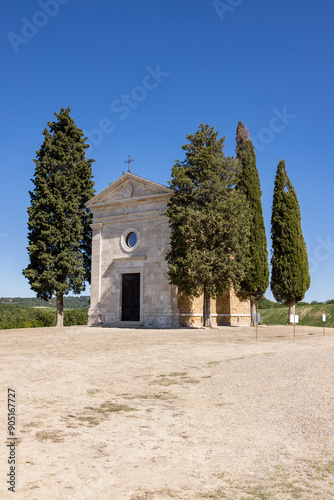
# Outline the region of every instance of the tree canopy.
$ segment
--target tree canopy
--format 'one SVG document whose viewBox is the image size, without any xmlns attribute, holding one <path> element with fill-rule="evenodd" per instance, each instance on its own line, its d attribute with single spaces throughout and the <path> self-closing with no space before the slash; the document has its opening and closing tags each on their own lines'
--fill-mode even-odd
<svg viewBox="0 0 334 500">
<path fill-rule="evenodd" d="M 300 208 L 295 190 L 291 183 L 287 173 L 284 160 L 281 160 L 278 165 L 275 181 L 271 223 L 271 230 L 273 254 L 271 260 L 272 269 L 271 276 L 271 289 L 275 299 L 279 302 L 287 302 L 290 306 L 289 314 L 294 314 L 294 306 L 295 302 L 302 300 L 310 285 L 310 280 L 309 269 L 306 245 L 302 233 Z"/>
<path fill-rule="evenodd" d="M 70 108 L 61 108 L 60 114 L 54 113 L 58 121 L 48 122 L 48 127 L 43 130 L 44 140 L 35 160 L 35 172 L 33 180 L 34 191 L 30 192 L 31 204 L 28 209 L 28 250 L 30 262 L 23 274 L 29 281 L 31 287 L 36 293 L 38 298 L 49 300 L 53 295 L 57 295 L 58 303 L 57 325 L 62 327 L 63 296 L 71 291 L 79 295 L 85 288 L 85 282 L 90 280 L 91 231 L 90 226 L 91 215 L 84 205 L 94 195 L 91 166 L 94 160 L 85 158 L 85 151 L 88 146 L 82 130 L 78 128 L 70 115 Z"/>
<path fill-rule="evenodd" d="M 223 150 L 225 138 L 218 139 L 218 133 L 208 125 L 201 124 L 197 132 L 186 137 L 189 143 L 181 146 L 187 156 L 183 162 L 176 160 L 172 170 L 172 179 L 169 186 L 175 191 L 168 204 L 167 216 L 170 218 L 172 230 L 171 241 L 171 249 L 166 256 L 168 263 L 170 281 L 187 295 L 198 296 L 204 293 L 204 324 L 211 324 L 209 305 L 210 298 L 228 292 L 232 286 L 237 291 L 240 287 L 240 283 L 245 276 L 245 270 L 248 264 L 249 216 L 245 195 L 235 189 L 240 169 L 239 161 L 231 157 L 225 157 Z"/>
<path fill-rule="evenodd" d="M 245 276 L 241 283 L 241 289 L 239 295 L 243 298 L 250 297 L 255 306 L 252 310 L 252 317 L 256 311 L 256 301 L 262 297 L 266 290 L 269 284 L 269 273 L 267 243 L 263 214 L 261 198 L 262 195 L 258 170 L 256 164 L 256 157 L 254 147 L 249 137 L 249 133 L 245 126 L 240 121 L 237 128 L 236 145 L 236 155 L 241 164 L 241 170 L 236 188 L 245 194 L 249 206 L 251 231 L 250 232 L 249 259 L 249 264 L 246 269 Z"/>
</svg>

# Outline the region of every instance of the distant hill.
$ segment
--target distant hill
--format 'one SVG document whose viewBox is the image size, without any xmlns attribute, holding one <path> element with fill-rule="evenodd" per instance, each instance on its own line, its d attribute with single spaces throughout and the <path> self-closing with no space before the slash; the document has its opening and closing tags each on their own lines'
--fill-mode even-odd
<svg viewBox="0 0 334 500">
<path fill-rule="evenodd" d="M 296 305 L 296 315 L 299 315 L 299 324 L 303 326 L 314 326 L 319 327 L 323 326 L 322 315 L 326 313 L 326 321 L 325 326 L 334 328 L 334 301 L 330 300 L 325 303 L 311 303 L 313 304 L 300 303 Z M 258 307 L 258 311 L 260 315 L 261 324 L 280 325 L 285 325 L 287 320 L 288 310 L 288 306 L 282 305 L 275 305 L 277 306 L 262 308 Z"/>
<path fill-rule="evenodd" d="M 23 306 L 26 307 L 41 307 L 56 308 L 57 304 L 56 296 L 49 301 L 44 301 L 35 297 L 30 298 L 12 297 L 0 297 L 0 304 L 10 305 L 10 304 Z M 64 296 L 64 309 L 84 309 L 90 306 L 90 296 L 70 297 Z"/>
</svg>

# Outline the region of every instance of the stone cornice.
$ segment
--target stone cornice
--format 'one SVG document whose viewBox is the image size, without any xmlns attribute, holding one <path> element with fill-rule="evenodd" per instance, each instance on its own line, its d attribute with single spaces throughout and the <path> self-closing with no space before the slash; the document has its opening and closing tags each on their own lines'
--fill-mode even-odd
<svg viewBox="0 0 334 500">
<path fill-rule="evenodd" d="M 86 203 L 86 206 L 91 209 L 93 208 L 96 209 L 109 207 L 113 207 L 131 205 L 136 205 L 146 203 L 153 203 L 156 201 L 168 201 L 172 194 L 161 193 L 157 193 L 159 194 L 147 195 L 138 197 L 121 199 L 111 200 L 104 202 L 93 201 L 93 199 Z"/>
<path fill-rule="evenodd" d="M 129 222 L 135 220 L 144 220 L 159 219 L 163 223 L 170 223 L 168 218 L 163 211 L 149 211 L 147 212 L 133 213 L 116 215 L 97 218 L 94 218 L 93 222 L 90 226 L 94 229 L 98 229 L 101 224 L 103 225 L 110 224 L 115 224 L 123 222 Z"/>
</svg>

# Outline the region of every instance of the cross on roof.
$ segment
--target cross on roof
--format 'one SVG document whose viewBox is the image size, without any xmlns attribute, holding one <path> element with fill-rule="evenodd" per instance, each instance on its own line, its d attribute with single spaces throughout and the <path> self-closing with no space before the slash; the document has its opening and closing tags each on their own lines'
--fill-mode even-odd
<svg viewBox="0 0 334 500">
<path fill-rule="evenodd" d="M 136 161 L 133 159 L 129 159 L 131 158 L 129 154 L 128 156 L 128 160 L 124 161 L 124 163 L 128 163 L 128 172 L 132 173 L 131 172 L 130 167 L 131 162 L 132 162 Z"/>
</svg>

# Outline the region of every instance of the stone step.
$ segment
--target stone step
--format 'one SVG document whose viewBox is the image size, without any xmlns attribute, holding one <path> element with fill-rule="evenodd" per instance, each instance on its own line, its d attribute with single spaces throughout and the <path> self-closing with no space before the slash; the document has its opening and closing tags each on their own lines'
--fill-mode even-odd
<svg viewBox="0 0 334 500">
<path fill-rule="evenodd" d="M 104 325 L 105 327 L 114 328 L 142 328 L 143 326 L 143 322 L 137 321 L 119 321 L 121 322 L 116 322 Z"/>
</svg>

